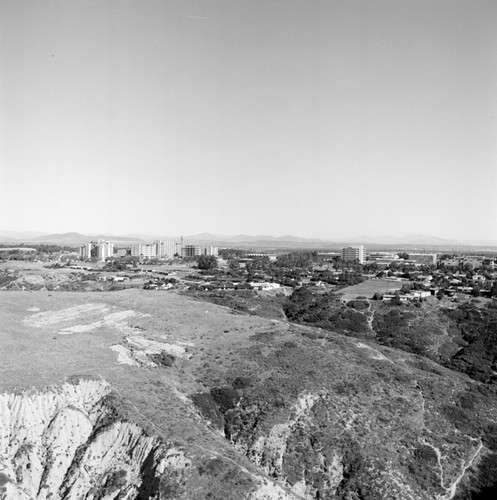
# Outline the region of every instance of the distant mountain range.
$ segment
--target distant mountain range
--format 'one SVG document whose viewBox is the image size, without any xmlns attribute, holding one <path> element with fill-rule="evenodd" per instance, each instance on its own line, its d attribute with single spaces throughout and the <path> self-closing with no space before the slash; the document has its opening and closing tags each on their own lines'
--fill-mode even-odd
<svg viewBox="0 0 497 500">
<path fill-rule="evenodd" d="M 428 250 L 438 248 L 471 247 L 483 248 L 490 247 L 497 247 L 497 241 L 471 241 L 446 239 L 432 236 L 415 234 L 398 237 L 390 236 L 372 237 L 363 235 L 346 238 L 328 239 L 306 238 L 290 235 L 279 236 L 263 235 L 248 235 L 244 234 L 232 235 L 203 233 L 184 236 L 185 243 L 192 244 L 210 244 L 223 247 L 230 246 L 255 249 L 260 248 L 268 249 L 303 248 L 314 249 L 337 248 L 351 244 L 363 244 L 369 248 L 409 246 L 408 247 Z M 79 246 L 89 241 L 101 239 L 110 241 L 122 246 L 149 242 L 160 239 L 172 239 L 179 240 L 180 236 L 165 236 L 142 234 L 128 234 L 120 235 L 98 234 L 91 235 L 74 232 L 48 234 L 50 233 L 5 231 L 0 230 L 0 243 L 49 243 L 70 246 Z"/>
<path fill-rule="evenodd" d="M 14 240 L 12 241 L 27 240 L 32 239 L 42 235 L 47 234 L 41 232 L 23 231 L 12 231 L 0 230 L 0 240 L 3 241 Z"/>
<path fill-rule="evenodd" d="M 425 235 L 408 235 L 400 237 L 388 236 L 373 237 L 367 236 L 358 236 L 346 238 L 327 239 L 319 238 L 306 238 L 290 235 L 281 236 L 259 235 L 254 236 L 242 234 L 236 235 L 219 235 L 208 233 L 204 233 L 184 237 L 187 242 L 210 242 L 218 246 L 230 244 L 251 247 L 262 246 L 279 248 L 286 247 L 294 247 L 319 248 L 329 246 L 340 247 L 352 244 L 363 244 L 367 247 L 388 246 L 433 247 L 463 247 L 474 246 L 478 247 L 487 246 L 497 246 L 497 241 L 477 241 L 455 240 Z"/>
<path fill-rule="evenodd" d="M 128 236 L 119 236 L 98 234 L 96 235 L 86 235 L 75 232 L 48 234 L 50 233 L 16 233 L 12 231 L 0 231 L 0 242 L 9 243 L 20 243 L 24 242 L 44 244 L 45 243 L 57 244 L 67 246 L 77 246 L 82 245 L 86 242 L 100 239 L 112 241 L 117 244 L 125 244 L 142 243 L 149 240 Z"/>
</svg>

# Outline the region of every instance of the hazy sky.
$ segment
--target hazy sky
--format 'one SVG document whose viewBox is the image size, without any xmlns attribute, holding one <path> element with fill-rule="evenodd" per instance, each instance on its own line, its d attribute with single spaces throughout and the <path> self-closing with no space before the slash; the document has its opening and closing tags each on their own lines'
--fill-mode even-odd
<svg viewBox="0 0 497 500">
<path fill-rule="evenodd" d="M 202 232 L 292 235 L 334 238 L 364 234 L 374 236 L 419 233 L 459 239 L 497 239 L 497 0 L 281 0 L 159 0 L 1 0 L 0 15 L 0 229 L 56 232 L 190 234 Z"/>
</svg>

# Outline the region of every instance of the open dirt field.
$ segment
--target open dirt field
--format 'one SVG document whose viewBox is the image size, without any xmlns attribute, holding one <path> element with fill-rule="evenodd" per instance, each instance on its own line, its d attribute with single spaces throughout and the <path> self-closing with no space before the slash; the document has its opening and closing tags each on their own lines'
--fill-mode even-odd
<svg viewBox="0 0 497 500">
<path fill-rule="evenodd" d="M 359 296 L 370 298 L 376 293 L 382 294 L 390 292 L 394 292 L 401 289 L 403 282 L 387 280 L 388 279 L 371 279 L 355 285 L 339 290 L 338 293 L 342 294 L 342 300 L 347 301 L 354 299 Z"/>
</svg>

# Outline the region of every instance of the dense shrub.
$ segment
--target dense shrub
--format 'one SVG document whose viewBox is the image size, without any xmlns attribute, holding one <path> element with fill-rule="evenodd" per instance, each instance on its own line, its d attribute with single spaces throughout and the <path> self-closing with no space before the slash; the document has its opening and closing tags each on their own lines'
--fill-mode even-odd
<svg viewBox="0 0 497 500">
<path fill-rule="evenodd" d="M 175 357 L 165 351 L 160 351 L 162 352 L 158 354 L 154 354 L 150 355 L 150 357 L 156 364 L 160 366 L 169 367 L 173 365 L 175 361 Z"/>
<path fill-rule="evenodd" d="M 494 374 L 497 368 L 495 362 L 497 358 L 497 310 L 491 309 L 482 309 L 470 304 L 463 304 L 456 309 L 444 311 L 446 315 L 454 321 L 459 329 L 466 344 L 453 358 L 446 363 L 448 367 L 462 372 L 479 381 L 487 383 L 495 383 L 497 380 Z"/>
<path fill-rule="evenodd" d="M 233 381 L 232 385 L 234 389 L 244 389 L 252 385 L 252 379 L 249 377 L 238 377 Z"/>
<path fill-rule="evenodd" d="M 230 409 L 234 407 L 240 398 L 239 393 L 234 389 L 230 387 L 214 387 L 210 392 L 213 399 L 218 406 L 221 412 L 224 413 Z"/>
<path fill-rule="evenodd" d="M 0 472 L 0 487 L 4 486 L 6 484 L 11 481 L 10 480 L 9 477 L 4 473 Z"/>
<path fill-rule="evenodd" d="M 217 406 L 215 401 L 212 396 L 208 393 L 197 393 L 190 396 L 193 402 L 199 410 L 202 415 L 208 420 L 216 427 L 220 429 L 224 429 L 224 418 Z"/>
<path fill-rule="evenodd" d="M 451 405 L 446 405 L 442 407 L 442 412 L 449 422 L 453 424 L 459 431 L 474 437 L 477 437 L 480 433 L 480 425 L 478 421 L 469 413 L 465 410 L 459 407 Z"/>
<path fill-rule="evenodd" d="M 290 321 L 313 325 L 328 330 L 361 335 L 367 333 L 369 330 L 367 319 L 363 314 L 355 310 L 362 307 L 345 306 L 332 294 L 315 294 L 304 288 L 302 288 L 294 292 L 284 305 L 284 310 L 287 317 Z M 359 304 L 365 301 L 353 301 Z"/>
<path fill-rule="evenodd" d="M 369 308 L 369 302 L 366 300 L 352 300 L 347 303 L 347 306 L 357 310 L 364 310 Z"/>
<path fill-rule="evenodd" d="M 469 476 L 469 482 L 462 488 L 460 488 L 453 500 L 492 500 L 497 498 L 497 453 L 492 453 L 482 457 L 477 472 Z"/>
<path fill-rule="evenodd" d="M 439 484 L 439 478 L 436 472 L 436 467 L 438 460 L 437 456 L 433 448 L 427 445 L 420 444 L 415 450 L 408 466 L 409 471 L 414 477 L 417 483 L 426 489 L 431 489 Z"/>
</svg>

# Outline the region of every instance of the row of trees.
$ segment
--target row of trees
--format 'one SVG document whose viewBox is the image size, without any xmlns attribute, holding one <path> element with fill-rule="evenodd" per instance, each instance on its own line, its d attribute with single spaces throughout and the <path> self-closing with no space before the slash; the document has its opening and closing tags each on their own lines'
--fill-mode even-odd
<svg viewBox="0 0 497 500">
<path fill-rule="evenodd" d="M 35 244 L 23 245 L 25 244 L 17 245 L 14 249 L 12 245 L 0 244 L 0 260 L 12 260 L 31 261 L 51 259 L 60 256 L 65 252 L 76 252 L 77 249 L 67 246 L 63 246 L 52 244 Z"/>
</svg>

